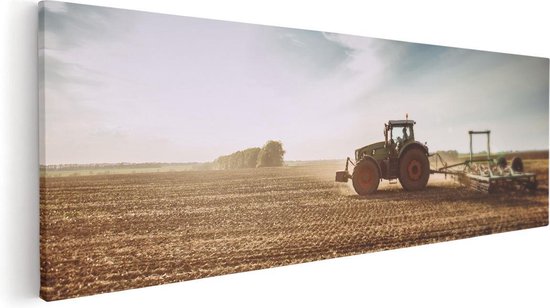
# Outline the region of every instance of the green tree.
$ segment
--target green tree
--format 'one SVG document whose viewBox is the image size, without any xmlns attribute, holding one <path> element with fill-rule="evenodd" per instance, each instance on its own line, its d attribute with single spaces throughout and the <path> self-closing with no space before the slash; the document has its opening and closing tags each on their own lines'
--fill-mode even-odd
<svg viewBox="0 0 550 308">
<path fill-rule="evenodd" d="M 257 167 L 271 167 L 282 166 L 284 161 L 284 157 L 285 151 L 284 151 L 282 143 L 278 141 L 269 140 L 262 148 L 258 155 Z"/>
<path fill-rule="evenodd" d="M 285 153 L 281 141 L 275 141 L 269 140 L 262 148 L 256 147 L 246 149 L 242 151 L 238 151 L 231 154 L 218 157 L 213 163 L 216 169 L 229 169 L 252 168 L 260 167 L 281 166 L 283 165 L 283 157 Z"/>
<path fill-rule="evenodd" d="M 221 156 L 217 158 L 214 162 L 214 166 L 215 165 L 217 169 L 229 169 L 229 155 L 225 155 L 227 156 Z"/>
<path fill-rule="evenodd" d="M 258 146 L 254 148 L 249 148 L 243 151 L 244 159 L 244 168 L 254 168 L 257 166 L 258 158 L 259 154 L 261 150 Z"/>
</svg>

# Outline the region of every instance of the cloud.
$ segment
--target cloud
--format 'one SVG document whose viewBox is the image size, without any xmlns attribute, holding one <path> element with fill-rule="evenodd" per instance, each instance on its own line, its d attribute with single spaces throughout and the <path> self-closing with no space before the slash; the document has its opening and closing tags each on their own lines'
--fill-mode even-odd
<svg viewBox="0 0 550 308">
<path fill-rule="evenodd" d="M 271 42 L 268 47 L 273 55 L 280 55 L 284 61 L 283 65 L 291 67 L 298 71 L 303 71 L 310 77 L 314 76 L 321 77 L 331 73 L 337 70 L 349 60 L 352 49 L 347 46 L 329 38 L 330 34 L 326 34 L 321 32 L 295 29 L 269 27 L 265 29 Z"/>
<path fill-rule="evenodd" d="M 48 43 L 47 49 L 59 49 L 63 50 L 80 46 L 84 46 L 91 41 L 100 40 L 115 40 L 123 37 L 124 32 L 132 29 L 133 25 L 130 18 L 131 14 L 125 14 L 125 10 L 116 10 L 109 8 L 69 3 L 46 1 L 40 11 L 39 14 L 44 21 L 39 23 L 39 32 L 44 35 Z M 123 23 L 116 22 L 122 17 Z"/>
<path fill-rule="evenodd" d="M 53 86 L 59 88 L 68 85 L 83 84 L 96 85 L 100 84 L 102 72 L 92 69 L 67 56 L 67 52 L 81 48 L 94 48 L 94 44 L 116 44 L 120 40 L 124 39 L 126 31 L 132 31 L 134 24 L 132 14 L 125 14 L 125 10 L 115 10 L 110 8 L 51 1 L 42 2 L 39 13 L 39 24 L 40 58 L 46 69 L 44 74 L 38 77 L 46 79 L 45 87 Z M 103 45 L 102 48 L 108 47 Z"/>
<path fill-rule="evenodd" d="M 437 149 L 466 149 L 465 132 L 471 129 L 492 129 L 494 134 L 511 137 L 506 140 L 502 138 L 494 139 L 494 146 L 502 150 L 525 149 L 548 149 L 548 59 L 452 48 L 388 41 L 380 41 L 379 55 L 380 61 L 387 63 L 384 81 L 375 89 L 363 92 L 362 97 L 355 105 L 365 119 L 381 122 L 390 117 L 402 117 L 408 112 L 418 123 L 418 128 L 424 131 L 425 138 Z M 364 101 L 372 102 L 378 108 L 375 113 L 364 108 Z"/>
<path fill-rule="evenodd" d="M 390 119 L 403 118 L 406 112 L 417 121 L 417 136 L 437 149 L 460 149 L 467 129 L 488 128 L 495 132 L 494 148 L 527 149 L 548 147 L 548 60 L 542 59 L 366 38 L 346 35 L 91 7 L 87 6 L 58 4 L 47 8 L 45 57 L 46 65 L 46 123 L 49 152 L 48 163 L 87 161 L 140 161 L 144 160 L 185 161 L 205 161 L 248 147 L 261 145 L 268 139 L 283 140 L 289 159 L 341 158 L 351 154 L 356 147 L 382 140 L 382 124 Z M 48 19 L 61 18 L 52 23 Z"/>
</svg>

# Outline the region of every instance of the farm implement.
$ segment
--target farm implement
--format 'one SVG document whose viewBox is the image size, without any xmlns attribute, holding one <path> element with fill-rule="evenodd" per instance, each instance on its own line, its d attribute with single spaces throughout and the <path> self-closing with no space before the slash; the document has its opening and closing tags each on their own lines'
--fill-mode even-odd
<svg viewBox="0 0 550 308">
<path fill-rule="evenodd" d="M 505 157 L 501 157 L 496 160 L 491 157 L 490 146 L 490 130 L 485 131 L 469 131 L 470 143 L 470 149 L 469 158 L 463 162 L 449 165 L 437 153 L 430 155 L 435 157 L 436 166 L 435 170 L 429 171 L 433 174 L 438 173 L 452 176 L 460 183 L 473 189 L 484 192 L 510 191 L 513 190 L 535 190 L 537 186 L 536 174 L 524 172 L 523 160 L 519 157 L 514 157 L 509 165 Z M 473 148 L 473 135 L 486 135 L 487 139 L 487 156 L 483 158 L 478 158 L 474 157 Z M 438 162 L 443 166 L 438 168 Z"/>
<path fill-rule="evenodd" d="M 408 114 L 405 120 L 390 120 L 384 127 L 384 141 L 371 144 L 355 150 L 355 162 L 348 157 L 346 161 L 345 170 L 336 172 L 335 182 L 347 182 L 350 178 L 356 192 L 360 195 L 367 195 L 376 191 L 381 180 L 385 179 L 393 183 L 399 181 L 404 189 L 408 191 L 424 190 L 431 174 L 439 174 L 450 175 L 464 185 L 480 191 L 489 192 L 518 189 L 523 190 L 535 190 L 537 185 L 535 173 L 524 173 L 523 163 L 520 157 L 514 157 L 509 166 L 504 156 L 495 161 L 491 156 L 490 147 L 490 131 L 469 131 L 470 141 L 470 158 L 462 162 L 449 165 L 438 153 L 430 154 L 426 143 L 423 144 L 415 140 L 414 131 L 415 120 L 408 120 Z M 472 144 L 473 135 L 487 135 L 487 156 L 482 158 L 474 156 Z M 435 169 L 430 168 L 429 157 L 434 157 L 435 163 Z M 354 166 L 353 173 L 349 173 L 349 163 Z"/>
</svg>

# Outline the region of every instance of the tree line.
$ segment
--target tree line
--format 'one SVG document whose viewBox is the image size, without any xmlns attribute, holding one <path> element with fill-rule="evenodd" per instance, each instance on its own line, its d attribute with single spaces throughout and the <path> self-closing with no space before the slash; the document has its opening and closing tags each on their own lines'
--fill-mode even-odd
<svg viewBox="0 0 550 308">
<path fill-rule="evenodd" d="M 214 166 L 218 169 L 233 169 L 248 168 L 271 167 L 282 166 L 284 161 L 284 156 L 285 152 L 282 143 L 279 141 L 268 140 L 263 147 L 255 147 L 235 152 L 231 154 L 218 157 L 214 162 Z"/>
</svg>

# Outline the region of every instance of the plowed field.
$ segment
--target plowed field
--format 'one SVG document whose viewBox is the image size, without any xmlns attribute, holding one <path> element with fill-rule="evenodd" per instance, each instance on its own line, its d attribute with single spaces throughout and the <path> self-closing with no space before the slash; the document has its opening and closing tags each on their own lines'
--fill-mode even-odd
<svg viewBox="0 0 550 308">
<path fill-rule="evenodd" d="M 514 193 L 486 194 L 471 191 L 441 177 L 432 176 L 425 191 L 405 193 L 398 184 L 381 183 L 378 193 L 368 197 L 357 196 L 349 184 L 334 184 L 334 172 L 343 166 L 329 164 L 276 168 L 216 171 L 122 174 L 41 178 L 41 294 L 45 299 L 52 300 L 238 272 L 382 250 L 547 225 L 548 219 L 547 160 L 540 171 L 546 180 L 546 186 L 534 193 Z"/>
</svg>

